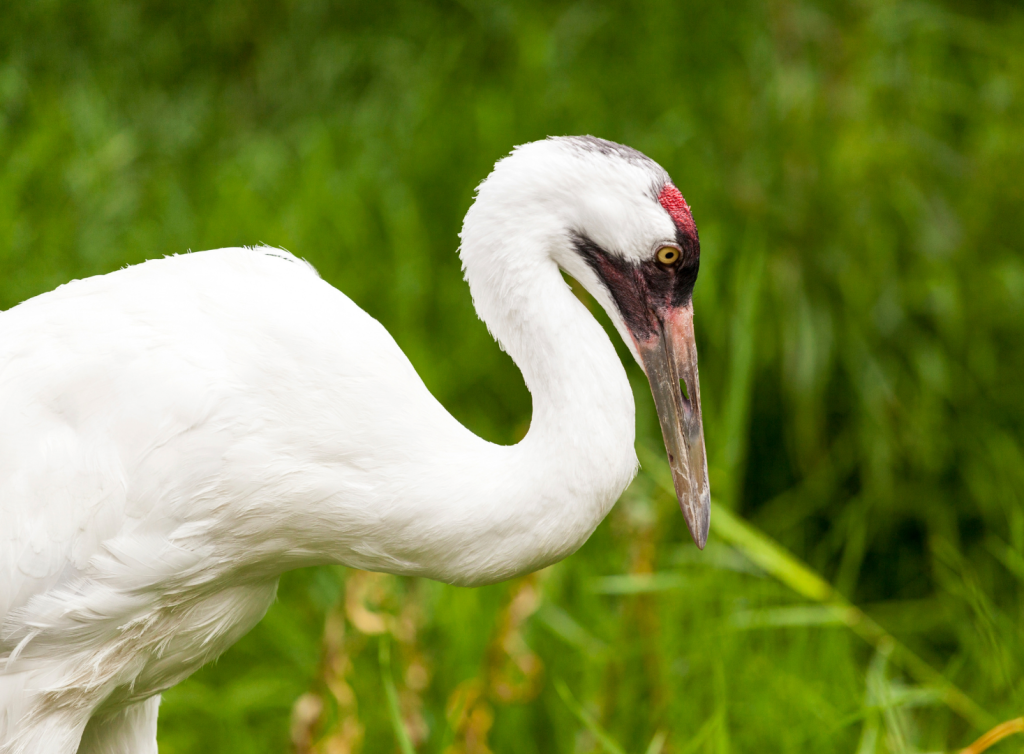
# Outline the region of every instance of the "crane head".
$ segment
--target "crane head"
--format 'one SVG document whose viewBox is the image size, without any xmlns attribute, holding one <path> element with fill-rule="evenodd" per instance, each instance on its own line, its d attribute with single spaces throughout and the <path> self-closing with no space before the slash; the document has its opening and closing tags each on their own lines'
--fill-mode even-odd
<svg viewBox="0 0 1024 754">
<path fill-rule="evenodd" d="M 709 532 L 710 500 L 694 333 L 692 293 L 699 269 L 700 245 L 696 226 L 686 200 L 660 165 L 632 148 L 590 136 L 553 137 L 517 147 L 478 188 L 478 199 L 467 215 L 461 251 L 469 285 L 506 291 L 505 282 L 492 275 L 552 261 L 583 285 L 608 314 L 650 382 L 681 509 L 695 543 L 703 549 Z M 501 265 L 469 265 L 468 255 L 476 253 L 519 255 Z M 478 297 L 474 292 L 474 303 L 486 322 L 501 320 L 501 313 L 480 310 L 504 298 L 499 295 Z M 528 239 L 529 243 L 502 248 L 502 238 Z M 525 249 L 536 250 L 544 258 L 525 255 Z"/>
<path fill-rule="evenodd" d="M 659 192 L 658 200 L 676 226 L 674 237 L 664 239 L 647 259 L 632 260 L 609 253 L 584 235 L 577 234 L 573 241 L 577 250 L 606 288 L 620 317 L 636 355 L 649 380 L 659 418 L 678 501 L 694 542 L 702 549 L 706 543 L 710 521 L 710 496 L 701 412 L 697 354 L 694 331 L 692 294 L 699 267 L 699 240 L 690 210 L 678 189 L 669 181 Z"/>
<path fill-rule="evenodd" d="M 648 377 L 659 418 L 678 501 L 694 542 L 702 549 L 706 544 L 710 521 L 710 495 L 701 410 L 692 296 L 701 258 L 698 232 L 686 200 L 660 166 L 631 148 L 591 137 L 568 137 L 564 139 L 572 148 L 590 153 L 592 169 L 606 172 L 606 180 L 591 180 L 578 205 L 579 214 L 569 222 L 572 254 L 562 254 L 559 263 L 594 295 L 609 314 Z"/>
</svg>

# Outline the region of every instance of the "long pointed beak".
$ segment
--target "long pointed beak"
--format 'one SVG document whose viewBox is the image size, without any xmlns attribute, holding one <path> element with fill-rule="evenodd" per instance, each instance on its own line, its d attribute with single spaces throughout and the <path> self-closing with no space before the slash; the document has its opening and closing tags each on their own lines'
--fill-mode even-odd
<svg viewBox="0 0 1024 754">
<path fill-rule="evenodd" d="M 661 332 L 644 341 L 635 341 L 650 383 L 661 426 L 678 500 L 693 539 L 701 550 L 706 544 L 710 521 L 710 497 L 706 456 L 701 414 L 697 356 L 693 325 L 692 302 L 684 306 L 671 309 L 669 315 L 661 324 Z M 685 386 L 685 395 L 681 387 L 681 381 Z"/>
</svg>

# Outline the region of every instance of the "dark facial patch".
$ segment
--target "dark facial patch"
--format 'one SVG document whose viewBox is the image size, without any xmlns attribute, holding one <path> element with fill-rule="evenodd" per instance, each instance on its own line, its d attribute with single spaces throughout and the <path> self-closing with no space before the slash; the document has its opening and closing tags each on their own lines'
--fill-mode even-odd
<svg viewBox="0 0 1024 754">
<path fill-rule="evenodd" d="M 685 305 L 690 302 L 699 267 L 699 243 L 694 232 L 691 244 L 684 244 L 681 230 L 677 235 L 683 254 L 679 262 L 673 265 L 663 265 L 652 259 L 637 263 L 609 253 L 581 233 L 574 233 L 572 238 L 577 251 L 595 272 L 609 291 L 630 331 L 638 341 L 645 341 L 659 333 L 668 309 Z"/>
</svg>

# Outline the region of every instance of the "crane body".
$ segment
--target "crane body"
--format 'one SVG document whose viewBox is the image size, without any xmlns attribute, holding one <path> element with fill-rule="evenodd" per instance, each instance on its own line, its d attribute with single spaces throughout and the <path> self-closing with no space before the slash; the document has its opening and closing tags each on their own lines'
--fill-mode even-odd
<svg viewBox="0 0 1024 754">
<path fill-rule="evenodd" d="M 666 439 L 686 519 L 701 547 L 707 532 L 707 487 L 692 336 L 692 305 L 678 292 L 683 268 L 657 262 L 648 274 L 643 254 L 688 251 L 677 205 L 657 196 L 668 177 L 639 153 L 599 140 L 554 139 L 520 147 L 483 183 L 463 229 L 461 254 L 478 313 L 521 369 L 534 402 L 531 429 L 519 444 L 501 447 L 467 431 L 430 393 L 387 331 L 300 259 L 274 248 L 222 249 L 164 258 L 62 286 L 0 314 L 0 754 L 154 752 L 159 694 L 217 656 L 258 622 L 274 599 L 280 573 L 327 562 L 472 586 L 491 583 L 546 566 L 574 552 L 598 525 L 635 473 L 633 397 L 624 370 L 604 330 L 570 291 L 559 270 L 575 275 L 605 307 L 650 376 L 662 419 L 683 429 Z M 688 369 L 690 401 L 659 370 Z M 664 277 L 666 299 L 643 310 L 626 299 L 652 295 Z M 602 175 L 623 208 L 602 204 Z"/>
</svg>

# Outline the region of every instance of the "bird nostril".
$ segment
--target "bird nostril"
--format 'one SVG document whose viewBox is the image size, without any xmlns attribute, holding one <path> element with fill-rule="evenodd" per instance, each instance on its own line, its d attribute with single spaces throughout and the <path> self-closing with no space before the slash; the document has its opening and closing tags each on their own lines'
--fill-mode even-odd
<svg viewBox="0 0 1024 754">
<path fill-rule="evenodd" d="M 680 379 L 680 389 L 683 399 L 685 405 L 689 408 L 690 400 L 686 384 L 684 380 Z"/>
</svg>

